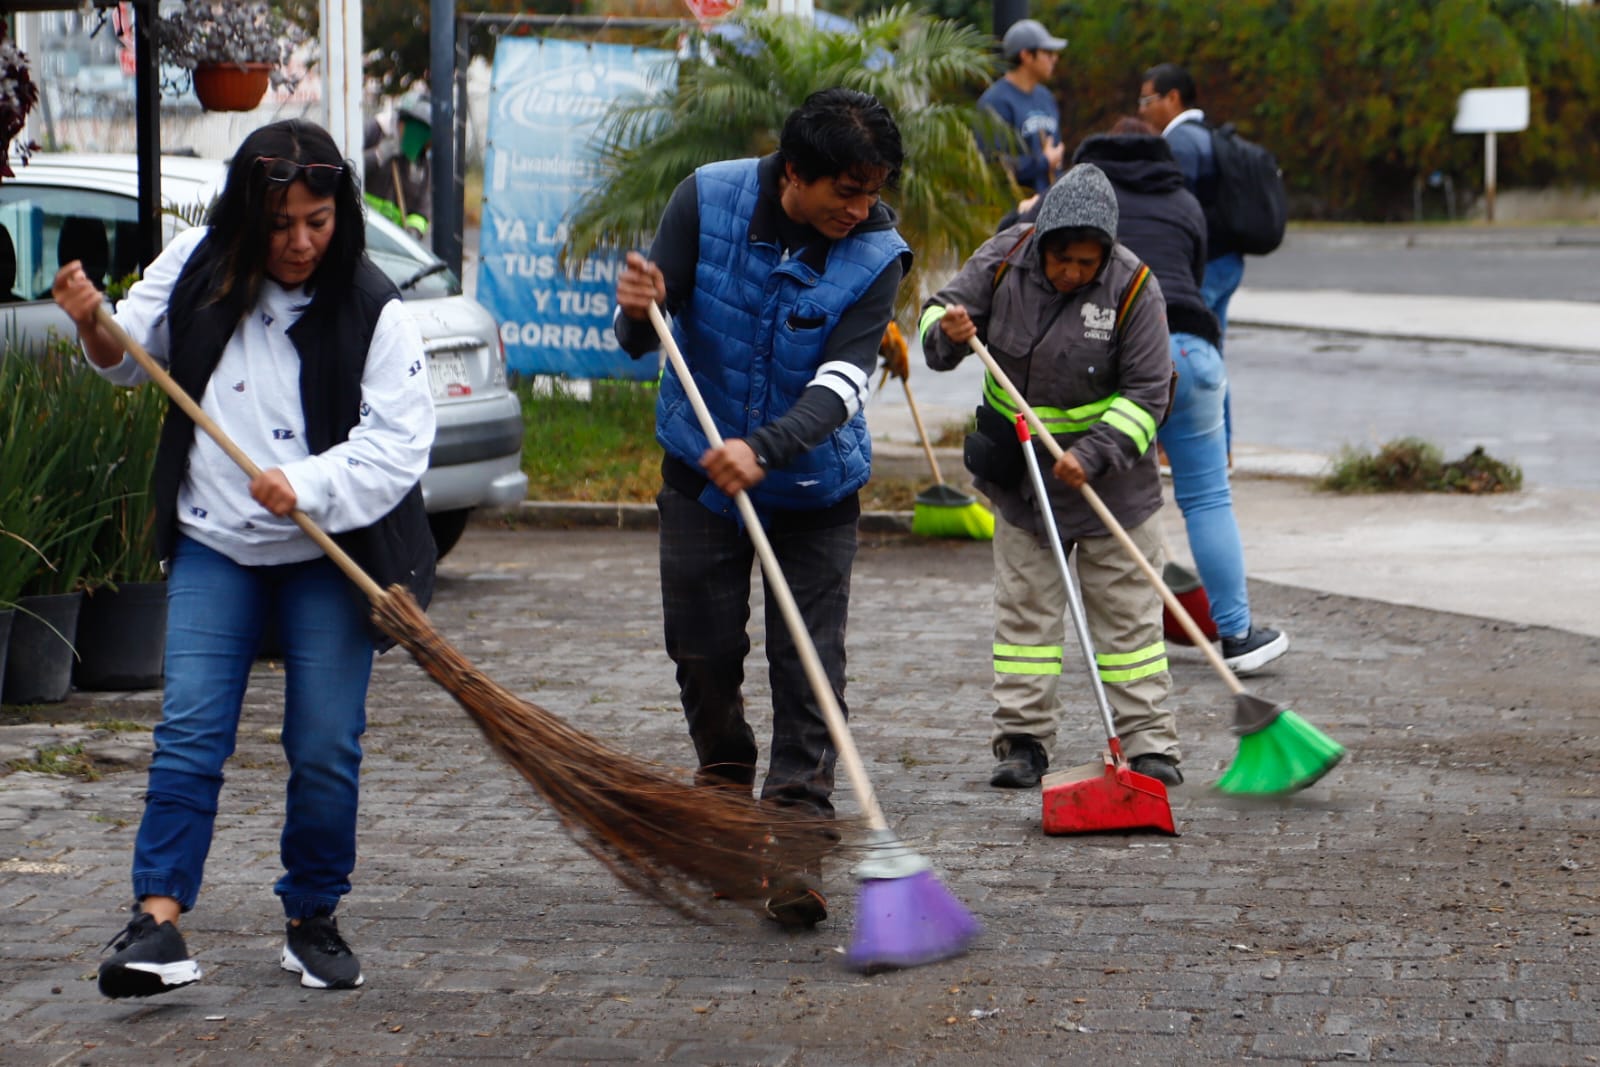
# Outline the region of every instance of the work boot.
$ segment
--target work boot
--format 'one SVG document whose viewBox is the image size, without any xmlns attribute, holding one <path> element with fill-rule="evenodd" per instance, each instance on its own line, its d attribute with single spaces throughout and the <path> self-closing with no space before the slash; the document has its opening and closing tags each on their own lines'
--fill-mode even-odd
<svg viewBox="0 0 1600 1067">
<path fill-rule="evenodd" d="M 1048 758 L 1041 744 L 1032 735 L 1020 734 L 1007 734 L 1002 736 L 995 747 L 999 760 L 991 774 L 990 785 L 994 787 L 1021 789 L 1038 787 L 1048 766 Z"/>
<path fill-rule="evenodd" d="M 764 904 L 766 917 L 786 929 L 807 929 L 815 926 L 827 918 L 827 902 L 822 890 L 821 862 L 815 861 L 806 865 L 805 869 L 767 879 L 764 889 L 767 894 Z"/>
<path fill-rule="evenodd" d="M 1289 646 L 1288 637 L 1281 632 L 1270 628 L 1253 626 L 1245 635 L 1235 637 L 1223 636 L 1221 640 L 1221 651 L 1225 664 L 1237 675 L 1243 676 L 1259 670 L 1285 653 Z"/>
<path fill-rule="evenodd" d="M 1129 762 L 1130 769 L 1139 774 L 1153 778 L 1168 786 L 1182 785 L 1184 779 L 1176 761 L 1164 755 L 1152 753 L 1135 757 Z"/>
</svg>

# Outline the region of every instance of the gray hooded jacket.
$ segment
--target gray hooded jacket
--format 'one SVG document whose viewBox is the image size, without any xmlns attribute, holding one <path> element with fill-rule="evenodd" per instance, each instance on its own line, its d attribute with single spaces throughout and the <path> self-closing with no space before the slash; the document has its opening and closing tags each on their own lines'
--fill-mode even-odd
<svg viewBox="0 0 1600 1067">
<path fill-rule="evenodd" d="M 1130 251 L 1115 242 L 1117 211 L 1116 195 L 1105 175 L 1091 164 L 1079 164 L 1046 193 L 1035 229 L 1016 225 L 988 240 L 963 266 L 957 276 L 925 304 L 920 324 L 926 361 L 933 370 L 950 370 L 971 353 L 968 345 L 953 345 L 937 324 L 948 306 L 964 306 L 996 361 L 1083 468 L 1098 495 L 1124 527 L 1138 526 L 1161 507 L 1161 490 L 1154 449 L 1155 432 L 1169 405 L 1172 372 L 1164 301 L 1155 278 L 1150 275 L 1119 322 L 1116 313 L 1142 265 Z M 1092 282 L 1070 293 L 1060 293 L 1045 275 L 1040 240 L 1054 230 L 1085 226 L 1102 235 L 1111 252 Z M 1054 514 L 1063 538 L 1109 534 L 1079 492 L 1049 476 L 1051 455 L 1036 443 Z M 1026 478 L 1015 490 L 977 481 L 1009 523 L 1043 537 L 1043 528 L 1031 485 Z M 983 402 L 1012 417 L 1014 405 L 986 373 Z"/>
</svg>

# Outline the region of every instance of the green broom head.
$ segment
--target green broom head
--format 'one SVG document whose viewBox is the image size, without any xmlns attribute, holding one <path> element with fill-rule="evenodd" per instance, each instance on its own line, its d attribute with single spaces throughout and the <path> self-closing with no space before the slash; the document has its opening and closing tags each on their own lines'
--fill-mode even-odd
<svg viewBox="0 0 1600 1067">
<path fill-rule="evenodd" d="M 920 536 L 987 540 L 992 540 L 994 535 L 994 516 L 973 497 L 942 483 L 933 486 L 918 494 L 914 506 L 912 532 Z"/>
<path fill-rule="evenodd" d="M 1236 729 L 1241 735 L 1236 758 L 1214 788 L 1224 793 L 1248 795 L 1275 795 L 1303 790 L 1318 781 L 1336 766 L 1345 754 L 1345 749 L 1292 710 L 1242 692 L 1237 695 Z"/>
</svg>

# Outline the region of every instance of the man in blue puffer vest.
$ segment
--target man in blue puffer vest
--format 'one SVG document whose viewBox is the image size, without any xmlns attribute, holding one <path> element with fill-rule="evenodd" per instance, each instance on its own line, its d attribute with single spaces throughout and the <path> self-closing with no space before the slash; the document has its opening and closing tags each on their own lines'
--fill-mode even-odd
<svg viewBox="0 0 1600 1067">
<path fill-rule="evenodd" d="M 845 679 L 845 634 L 861 487 L 870 474 L 870 441 L 862 411 L 882 336 L 912 254 L 878 194 L 900 175 L 903 148 L 895 121 L 876 97 L 836 87 L 814 93 L 787 117 L 775 154 L 702 166 L 675 188 L 647 257 L 630 252 L 618 281 L 615 331 L 623 348 L 638 358 L 659 345 L 647 315 L 654 300 L 672 316 L 674 335 L 725 443 L 712 450 L 672 368 L 664 372 L 657 412 L 657 438 L 665 450 L 659 494 L 660 560 L 666 648 L 673 661 L 702 784 L 751 791 L 758 752 L 742 698 L 753 550 L 731 497 L 744 489 L 755 504 L 842 710 Z M 773 709 L 773 735 L 762 800 L 830 818 L 836 752 L 792 640 L 769 590 L 765 626 Z M 810 926 L 827 917 L 818 870 L 809 879 L 770 888 L 766 912 L 782 926 Z"/>
</svg>

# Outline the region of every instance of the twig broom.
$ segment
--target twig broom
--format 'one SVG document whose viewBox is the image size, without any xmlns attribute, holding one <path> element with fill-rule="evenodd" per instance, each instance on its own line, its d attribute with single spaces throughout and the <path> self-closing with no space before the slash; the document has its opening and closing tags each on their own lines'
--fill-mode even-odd
<svg viewBox="0 0 1600 1067">
<path fill-rule="evenodd" d="M 932 873 L 930 862 L 899 841 L 888 826 L 806 626 L 748 493 L 740 490 L 734 498 L 789 631 L 869 829 L 866 857 L 854 871 L 862 886 L 857 905 L 857 924 L 846 961 L 854 968 L 868 973 L 934 962 L 960 954 L 980 931 L 978 923 Z M 671 364 L 713 449 L 725 444 L 657 303 L 650 303 L 650 318 Z"/>
<path fill-rule="evenodd" d="M 1293 792 L 1309 787 L 1333 769 L 1343 756 L 1345 749 L 1287 706 L 1248 693 L 1187 611 L 1089 485 L 1079 488 L 1088 504 L 1159 593 L 1168 611 L 1206 658 L 1235 698 L 1235 731 L 1241 738 L 1234 762 L 1214 786 L 1222 792 L 1259 795 Z M 980 339 L 975 336 L 969 344 L 1057 461 L 1064 452 Z"/>
<path fill-rule="evenodd" d="M 419 665 L 454 698 L 478 726 L 495 751 L 542 795 L 575 840 L 630 888 L 690 916 L 699 916 L 706 889 L 753 907 L 760 904 L 762 879 L 770 875 L 798 875 L 822 853 L 825 821 L 757 806 L 753 799 L 682 783 L 657 766 L 615 751 L 490 680 L 438 634 L 408 591 L 398 584 L 384 590 L 302 511 L 294 510 L 291 518 L 370 599 L 376 624 L 408 650 Z M 251 477 L 260 469 L 102 306 L 97 320 L 175 403 Z"/>
</svg>

